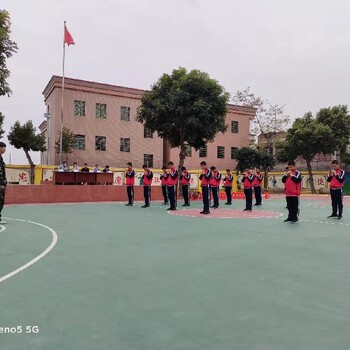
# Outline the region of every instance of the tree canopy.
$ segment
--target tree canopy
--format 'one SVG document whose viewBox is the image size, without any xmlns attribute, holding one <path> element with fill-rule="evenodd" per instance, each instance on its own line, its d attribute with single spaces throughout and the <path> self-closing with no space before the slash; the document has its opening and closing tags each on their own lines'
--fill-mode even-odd
<svg viewBox="0 0 350 350">
<path fill-rule="evenodd" d="M 75 137 L 73 132 L 69 129 L 65 127 L 64 126 L 62 133 L 63 137 L 62 138 L 62 153 L 66 155 L 66 159 L 68 154 L 72 153 L 75 145 Z M 60 153 L 60 136 L 61 132 L 59 130 L 58 133 L 58 139 L 55 143 L 55 149 L 56 153 Z"/>
<path fill-rule="evenodd" d="M 227 110 L 227 103 L 229 99 L 229 95 L 221 85 L 215 80 L 210 78 L 208 74 L 197 70 L 193 70 L 189 72 L 184 68 L 180 68 L 173 70 L 172 74 L 163 74 L 157 82 L 152 87 L 150 91 L 145 92 L 138 110 L 136 120 L 143 124 L 153 132 L 156 131 L 161 138 L 165 138 L 173 148 L 180 147 L 179 160 L 179 168 L 183 165 L 186 154 L 186 144 L 197 149 L 204 146 L 209 142 L 213 141 L 218 132 L 225 132 L 227 127 L 225 121 Z"/>
<path fill-rule="evenodd" d="M 12 92 L 8 83 L 8 79 L 10 75 L 10 71 L 7 67 L 7 59 L 11 57 L 15 53 L 17 52 L 18 48 L 16 43 L 10 39 L 11 29 L 11 25 L 10 16 L 7 10 L 0 10 L 0 96 L 6 95 L 10 96 Z"/>
<path fill-rule="evenodd" d="M 243 171 L 248 168 L 258 168 L 264 171 L 271 171 L 275 164 L 275 160 L 273 156 L 264 152 L 260 152 L 259 150 L 249 147 L 244 147 L 234 151 L 234 159 L 238 161 L 236 168 L 237 171 Z"/>
</svg>

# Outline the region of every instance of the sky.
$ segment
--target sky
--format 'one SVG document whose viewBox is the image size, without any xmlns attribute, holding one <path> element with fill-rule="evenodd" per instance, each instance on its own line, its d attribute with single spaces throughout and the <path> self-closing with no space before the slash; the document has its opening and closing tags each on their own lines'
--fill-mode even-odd
<svg viewBox="0 0 350 350">
<path fill-rule="evenodd" d="M 11 39 L 17 42 L 20 51 L 7 61 L 11 72 L 10 85 L 14 94 L 10 97 L 0 97 L 0 110 L 5 116 L 4 127 L 7 133 L 16 120 L 23 122 L 31 119 L 37 128 L 42 121 L 45 108 L 42 92 L 52 75 L 62 75 L 62 56 L 63 22 L 67 20 L 67 26 L 77 44 L 66 49 L 66 77 L 81 79 L 124 86 L 147 89 L 164 73 L 169 73 L 180 66 L 206 71 L 232 94 L 249 86 L 254 94 L 279 105 L 285 105 L 285 110 L 292 120 L 309 111 L 315 112 L 321 108 L 349 102 L 350 60 L 350 26 L 348 16 L 350 12 L 350 2 L 343 0 L 252 0 L 248 1 L 226 0 L 102 0 L 1 0 L 0 8 L 10 11 L 12 26 Z M 24 152 L 9 147 L 3 159 L 14 164 L 27 164 Z M 36 152 L 33 157 L 37 164 L 40 158 Z"/>
</svg>

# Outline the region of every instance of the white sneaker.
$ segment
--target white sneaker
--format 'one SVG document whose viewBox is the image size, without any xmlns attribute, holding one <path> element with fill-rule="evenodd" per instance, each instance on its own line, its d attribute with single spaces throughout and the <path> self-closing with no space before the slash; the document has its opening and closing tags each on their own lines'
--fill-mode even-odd
<svg viewBox="0 0 350 350">
<path fill-rule="evenodd" d="M 7 224 L 7 221 L 1 220 L 0 218 L 0 225 L 3 224 Z"/>
</svg>

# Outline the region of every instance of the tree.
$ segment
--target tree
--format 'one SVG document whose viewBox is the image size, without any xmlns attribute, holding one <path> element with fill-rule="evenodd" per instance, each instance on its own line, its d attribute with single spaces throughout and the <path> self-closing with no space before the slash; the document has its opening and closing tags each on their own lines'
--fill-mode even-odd
<svg viewBox="0 0 350 350">
<path fill-rule="evenodd" d="M 3 127 L 4 117 L 5 117 L 0 111 L 0 139 L 1 139 L 5 131 L 4 132 Z"/>
<path fill-rule="evenodd" d="M 337 143 L 333 135 L 333 132 L 329 126 L 320 122 L 310 113 L 305 114 L 303 118 L 299 118 L 295 120 L 291 128 L 288 130 L 285 142 L 278 144 L 277 160 L 284 162 L 289 160 L 293 160 L 299 156 L 302 156 L 306 162 L 309 176 L 309 180 L 312 193 L 316 193 L 314 185 L 312 169 L 311 163 L 316 154 L 321 153 L 326 154 L 333 153 L 337 147 Z"/>
<path fill-rule="evenodd" d="M 264 135 L 266 142 L 266 146 L 268 149 L 272 149 L 272 154 L 275 155 L 276 138 L 276 134 L 281 131 L 285 131 L 291 119 L 284 113 L 284 105 L 282 106 L 271 104 L 268 100 L 264 100 L 260 97 L 256 97 L 250 90 L 248 86 L 244 91 L 237 91 L 233 98 L 233 102 L 239 105 L 255 108 L 256 112 L 256 116 L 253 125 L 252 130 L 255 135 Z"/>
<path fill-rule="evenodd" d="M 152 86 L 151 90 L 146 92 L 143 96 L 137 115 L 136 120 L 143 124 L 153 132 L 157 132 L 160 137 L 166 139 L 172 148 L 180 147 L 179 160 L 179 169 L 183 166 L 186 155 L 186 143 L 197 150 L 213 140 L 218 132 L 225 132 L 226 128 L 225 119 L 227 111 L 227 103 L 229 99 L 229 95 L 218 82 L 210 78 L 208 74 L 197 70 L 188 71 L 181 67 L 173 71 L 171 75 L 167 74 L 163 74 L 157 82 Z"/>
<path fill-rule="evenodd" d="M 275 158 L 270 154 L 258 151 L 259 150 L 249 147 L 244 147 L 234 151 L 234 159 L 238 161 L 236 168 L 237 171 L 243 171 L 248 168 L 258 168 L 265 171 L 271 171 L 275 164 Z"/>
<path fill-rule="evenodd" d="M 8 135 L 8 139 L 11 145 L 18 149 L 22 148 L 24 151 L 31 168 L 31 183 L 34 183 L 34 170 L 35 166 L 28 151 L 39 151 L 43 152 L 46 151 L 45 142 L 45 136 L 41 134 L 36 134 L 36 129 L 33 125 L 32 121 L 30 120 L 25 123 L 26 124 L 21 125 L 19 121 L 16 121 L 14 125 L 12 126 Z"/>
<path fill-rule="evenodd" d="M 7 81 L 10 75 L 10 71 L 7 67 L 6 62 L 8 58 L 12 57 L 13 54 L 17 52 L 18 48 L 16 43 L 10 39 L 11 27 L 10 16 L 7 10 L 0 10 L 0 96 L 8 95 L 9 96 L 13 93 Z"/>
<path fill-rule="evenodd" d="M 64 126 L 62 133 L 63 137 L 62 138 L 62 152 L 66 157 L 66 161 L 68 161 L 68 154 L 72 153 L 75 145 L 75 137 L 73 132 L 69 129 L 65 127 Z M 55 146 L 56 153 L 60 154 L 60 139 L 61 131 L 58 131 L 58 141 L 56 141 Z"/>
</svg>

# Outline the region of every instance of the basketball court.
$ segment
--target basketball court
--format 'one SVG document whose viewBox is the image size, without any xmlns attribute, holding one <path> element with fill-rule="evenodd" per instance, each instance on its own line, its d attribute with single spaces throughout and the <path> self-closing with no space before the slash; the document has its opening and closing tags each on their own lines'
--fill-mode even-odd
<svg viewBox="0 0 350 350">
<path fill-rule="evenodd" d="M 192 202 L 189 208 L 183 209 L 179 200 L 179 210 L 169 213 L 161 203 L 151 203 L 151 208 L 141 209 L 142 203 L 135 203 L 134 207 L 125 207 L 123 203 L 6 206 L 3 213 L 9 224 L 0 227 L 0 350 L 68 350 L 164 350 L 281 350 L 311 350 L 348 349 L 350 342 L 350 277 L 350 198 L 345 198 L 344 220 L 326 219 L 331 212 L 329 196 L 302 197 L 300 222 L 296 224 L 283 223 L 286 213 L 284 196 L 276 196 L 263 202 L 263 206 L 249 213 L 243 212 L 244 200 L 234 200 L 232 206 L 222 205 L 210 215 L 200 215 L 201 201 Z"/>
</svg>

